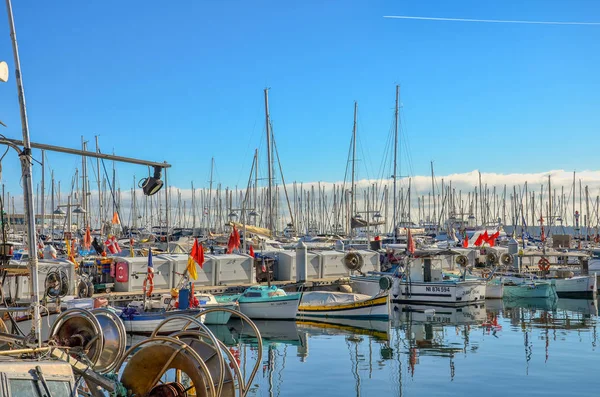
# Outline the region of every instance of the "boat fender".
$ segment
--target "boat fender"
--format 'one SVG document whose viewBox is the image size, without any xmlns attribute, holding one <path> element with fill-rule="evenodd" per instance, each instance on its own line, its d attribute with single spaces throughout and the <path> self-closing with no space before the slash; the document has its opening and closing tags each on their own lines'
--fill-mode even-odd
<svg viewBox="0 0 600 397">
<path fill-rule="evenodd" d="M 379 286 L 381 290 L 385 291 L 389 290 L 392 286 L 392 278 L 388 276 L 384 276 L 379 279 Z"/>
<path fill-rule="evenodd" d="M 153 291 L 154 285 L 154 283 L 153 278 L 146 277 L 143 283 L 143 290 L 144 294 L 148 297 L 151 297 Z"/>
</svg>

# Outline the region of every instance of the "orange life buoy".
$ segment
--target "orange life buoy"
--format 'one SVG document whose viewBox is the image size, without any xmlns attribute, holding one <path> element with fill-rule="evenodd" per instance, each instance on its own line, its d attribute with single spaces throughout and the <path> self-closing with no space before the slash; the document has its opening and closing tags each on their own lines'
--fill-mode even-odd
<svg viewBox="0 0 600 397">
<path fill-rule="evenodd" d="M 548 271 L 550 268 L 550 262 L 544 257 L 540 259 L 538 263 L 538 268 L 542 271 Z"/>
<path fill-rule="evenodd" d="M 143 290 L 144 294 L 148 297 L 151 297 L 153 291 L 154 285 L 154 283 L 153 278 L 149 277 L 146 277 L 143 283 Z"/>
</svg>

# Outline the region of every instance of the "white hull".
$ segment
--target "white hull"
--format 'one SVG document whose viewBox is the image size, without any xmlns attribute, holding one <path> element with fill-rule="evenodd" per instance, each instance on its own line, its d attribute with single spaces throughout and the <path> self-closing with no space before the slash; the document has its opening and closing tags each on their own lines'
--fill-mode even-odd
<svg viewBox="0 0 600 397">
<path fill-rule="evenodd" d="M 504 286 L 500 283 L 494 283 L 488 282 L 486 285 L 486 299 L 502 299 L 504 294 Z"/>
<path fill-rule="evenodd" d="M 353 292 L 356 293 L 371 296 L 377 295 L 380 291 L 379 281 L 379 277 L 367 276 L 369 277 L 351 277 L 350 281 Z"/>
<path fill-rule="evenodd" d="M 394 278 L 391 293 L 391 298 L 393 302 L 403 302 L 418 303 L 447 306 L 459 306 L 473 304 L 484 300 L 486 296 L 486 280 L 468 280 L 453 282 L 408 282 L 398 278 Z"/>
<path fill-rule="evenodd" d="M 254 302 L 239 302 L 239 310 L 244 314 L 253 319 L 280 320 L 291 320 L 295 319 L 298 311 L 299 297 L 298 299 L 290 300 L 278 300 Z"/>
<path fill-rule="evenodd" d="M 595 299 L 597 295 L 597 279 L 595 275 L 591 275 L 589 276 L 576 276 L 571 278 L 561 279 L 553 279 L 551 283 L 555 286 L 558 297 L 578 297 Z"/>
</svg>

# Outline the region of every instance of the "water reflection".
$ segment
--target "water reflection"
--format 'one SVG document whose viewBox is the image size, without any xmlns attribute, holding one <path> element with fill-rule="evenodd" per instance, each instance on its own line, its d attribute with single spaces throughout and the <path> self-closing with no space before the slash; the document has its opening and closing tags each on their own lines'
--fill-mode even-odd
<svg viewBox="0 0 600 397">
<path fill-rule="evenodd" d="M 393 315 L 390 321 L 349 320 L 288 322 L 256 322 L 264 340 L 262 368 L 251 387 L 250 396 L 296 396 L 317 395 L 340 396 L 355 395 L 406 396 L 465 395 L 478 393 L 495 382 L 510 383 L 518 390 L 536 390 L 536 394 L 563 395 L 589 395 L 596 391 L 600 383 L 590 378 L 588 370 L 598 363 L 597 336 L 598 305 L 596 301 L 567 299 L 551 300 L 530 299 L 513 301 L 488 301 L 482 304 L 459 308 L 410 305 L 393 305 Z M 242 368 L 249 374 L 257 356 L 257 344 L 251 328 L 236 319 L 224 326 L 209 326 L 228 347 L 238 351 Z M 486 394 L 504 396 L 502 388 L 491 388 Z"/>
</svg>

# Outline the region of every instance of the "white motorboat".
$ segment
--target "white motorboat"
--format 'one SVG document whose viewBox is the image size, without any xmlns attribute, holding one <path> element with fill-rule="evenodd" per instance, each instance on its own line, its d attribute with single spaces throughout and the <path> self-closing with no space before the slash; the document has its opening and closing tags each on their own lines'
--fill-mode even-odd
<svg viewBox="0 0 600 397">
<path fill-rule="evenodd" d="M 404 271 L 396 274 L 393 278 L 391 293 L 392 302 L 408 303 L 431 304 L 445 306 L 462 306 L 476 303 L 486 299 L 486 280 L 477 278 L 466 278 L 466 267 L 463 267 L 463 274 L 459 277 L 453 277 L 445 276 L 442 269 L 442 261 L 435 257 L 440 253 L 420 252 L 418 257 L 410 259 Z M 459 256 L 462 264 L 467 265 L 467 257 Z"/>
</svg>

